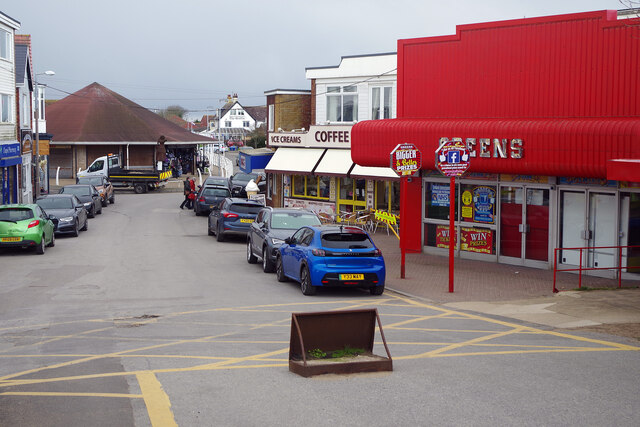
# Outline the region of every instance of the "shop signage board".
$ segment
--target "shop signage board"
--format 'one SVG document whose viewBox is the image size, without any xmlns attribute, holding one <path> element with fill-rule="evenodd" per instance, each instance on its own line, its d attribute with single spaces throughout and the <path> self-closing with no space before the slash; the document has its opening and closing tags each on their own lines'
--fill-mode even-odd
<svg viewBox="0 0 640 427">
<path fill-rule="evenodd" d="M 444 176 L 451 177 L 457 177 L 461 176 L 469 169 L 470 165 L 469 159 L 470 159 L 469 153 L 466 144 L 460 139 L 449 140 L 445 139 L 444 140 L 436 151 L 436 167 Z"/>
<path fill-rule="evenodd" d="M 268 147 L 288 147 L 311 148 L 342 148 L 349 149 L 351 146 L 351 133 L 352 125 L 312 125 L 308 131 L 288 132 L 269 132 L 268 137 Z"/>
<path fill-rule="evenodd" d="M 419 149 L 413 143 L 401 143 L 394 148 L 390 154 L 390 167 L 400 177 L 412 176 L 418 173 L 422 166 L 422 155 Z"/>
</svg>

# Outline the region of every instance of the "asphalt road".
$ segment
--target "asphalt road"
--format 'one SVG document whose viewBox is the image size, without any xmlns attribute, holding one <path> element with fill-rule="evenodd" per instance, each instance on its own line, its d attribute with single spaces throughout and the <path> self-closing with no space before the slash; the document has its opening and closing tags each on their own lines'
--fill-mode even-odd
<svg viewBox="0 0 640 427">
<path fill-rule="evenodd" d="M 121 192 L 79 238 L 60 238 L 42 257 L 29 252 L 0 251 L 0 426 L 138 425 L 228 426 L 303 425 L 638 425 L 640 353 L 636 342 L 601 334 L 563 334 L 532 325 L 432 305 L 391 292 L 375 297 L 358 290 L 329 290 L 306 298 L 295 283 L 280 283 L 245 260 L 245 242 L 241 237 L 220 244 L 206 233 L 206 218 L 178 208 L 182 194 L 157 192 L 138 195 Z M 291 312 L 339 310 L 350 308 L 378 308 L 394 365 L 394 372 L 304 378 L 287 371 Z M 375 354 L 385 355 L 380 335 L 376 334 Z"/>
</svg>

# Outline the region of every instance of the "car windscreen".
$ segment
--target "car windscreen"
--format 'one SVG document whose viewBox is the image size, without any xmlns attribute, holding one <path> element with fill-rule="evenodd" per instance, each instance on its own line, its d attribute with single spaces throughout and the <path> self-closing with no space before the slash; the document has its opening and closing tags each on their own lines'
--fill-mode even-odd
<svg viewBox="0 0 640 427">
<path fill-rule="evenodd" d="M 350 233 L 329 232 L 321 234 L 322 244 L 323 246 L 328 248 L 349 249 L 365 249 L 374 248 L 373 244 L 370 240 L 367 234 L 361 233 Z"/>
<path fill-rule="evenodd" d="M 228 210 L 231 212 L 237 213 L 257 215 L 260 210 L 263 206 L 260 205 L 250 204 L 233 203 Z"/>
<path fill-rule="evenodd" d="M 228 189 L 220 188 L 205 188 L 202 195 L 206 196 L 225 197 L 229 197 L 230 193 Z"/>
<path fill-rule="evenodd" d="M 221 185 L 226 186 L 228 182 L 226 178 L 207 178 L 205 182 L 205 185 Z"/>
<path fill-rule="evenodd" d="M 48 197 L 46 198 L 37 200 L 36 203 L 42 208 L 46 211 L 48 209 L 73 209 L 72 197 Z"/>
<path fill-rule="evenodd" d="M 243 182 L 247 182 L 253 179 L 253 180 L 257 179 L 257 174 L 236 173 L 233 177 L 234 182 L 235 181 Z"/>
<path fill-rule="evenodd" d="M 77 196 L 87 196 L 91 195 L 90 188 L 91 187 L 63 187 L 62 191 L 60 192 L 68 194 L 74 194 Z"/>
<path fill-rule="evenodd" d="M 102 179 L 97 177 L 93 177 L 89 178 L 85 177 L 86 178 L 79 178 L 78 180 L 78 184 L 90 184 L 96 186 L 101 186 L 102 184 Z"/>
<path fill-rule="evenodd" d="M 27 208 L 8 208 L 4 209 L 0 209 L 0 221 L 20 221 L 30 219 L 34 217 L 32 210 Z"/>
<path fill-rule="evenodd" d="M 271 220 L 271 229 L 298 229 L 304 226 L 320 225 L 320 222 L 316 215 L 308 213 L 288 212 L 290 213 L 273 213 Z"/>
</svg>

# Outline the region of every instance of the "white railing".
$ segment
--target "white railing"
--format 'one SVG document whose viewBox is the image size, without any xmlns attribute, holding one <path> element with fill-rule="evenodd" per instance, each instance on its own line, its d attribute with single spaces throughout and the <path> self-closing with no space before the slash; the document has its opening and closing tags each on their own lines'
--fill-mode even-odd
<svg viewBox="0 0 640 427">
<path fill-rule="evenodd" d="M 206 145 L 204 153 L 206 155 L 209 161 L 210 167 L 214 166 L 218 168 L 220 175 L 226 177 L 231 177 L 233 174 L 233 168 L 234 170 L 233 162 L 222 153 L 215 153 L 215 148 L 211 145 Z M 211 176 L 211 168 L 209 173 Z"/>
</svg>

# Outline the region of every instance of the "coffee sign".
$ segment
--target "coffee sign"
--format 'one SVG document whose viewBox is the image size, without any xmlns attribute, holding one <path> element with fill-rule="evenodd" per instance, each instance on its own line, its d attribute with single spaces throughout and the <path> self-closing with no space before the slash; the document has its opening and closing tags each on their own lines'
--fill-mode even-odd
<svg viewBox="0 0 640 427">
<path fill-rule="evenodd" d="M 314 148 L 350 148 L 351 140 L 351 125 L 341 125 L 319 126 L 314 125 L 306 132 L 270 132 L 268 138 L 268 145 L 271 147 L 291 147 Z"/>
</svg>

